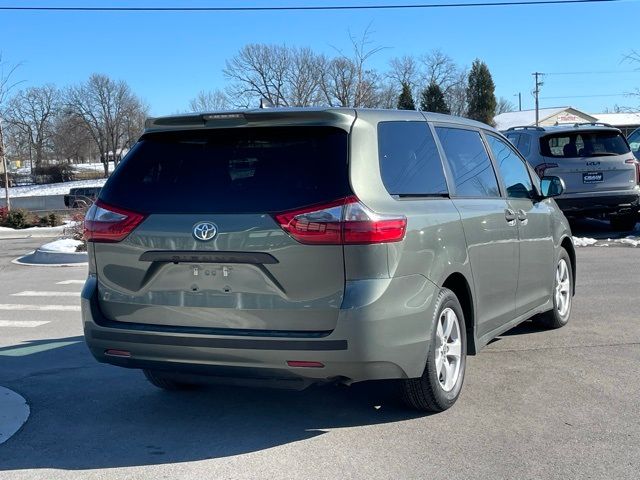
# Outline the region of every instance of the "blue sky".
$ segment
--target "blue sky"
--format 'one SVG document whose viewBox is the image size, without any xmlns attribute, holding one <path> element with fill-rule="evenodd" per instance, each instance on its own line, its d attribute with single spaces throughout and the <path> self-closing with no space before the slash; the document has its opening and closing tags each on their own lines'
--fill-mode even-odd
<svg viewBox="0 0 640 480">
<path fill-rule="evenodd" d="M 615 106 L 640 107 L 640 97 L 614 96 L 583 98 L 546 98 L 570 95 L 614 95 L 633 91 L 640 86 L 640 66 L 623 61 L 624 56 L 639 45 L 636 41 L 640 2 L 628 0 L 617 3 L 600 4 L 417 10 L 294 12 L 160 13 L 0 12 L 0 49 L 6 62 L 23 64 L 15 76 L 26 86 L 52 83 L 62 86 L 82 81 L 96 71 L 128 82 L 136 93 L 148 103 L 154 116 L 186 110 L 190 99 L 200 91 L 224 86 L 223 68 L 225 60 L 231 57 L 246 43 L 282 43 L 293 46 L 307 46 L 330 55 L 336 48 L 349 50 L 348 30 L 359 36 L 371 24 L 373 42 L 387 48 L 372 59 L 370 65 L 385 71 L 391 56 L 419 55 L 438 47 L 460 64 L 469 65 L 476 58 L 484 59 L 493 74 L 497 95 L 506 97 L 517 103 L 516 92 L 522 92 L 523 108 L 533 108 L 531 72 L 588 72 L 614 71 L 618 73 L 583 75 L 548 75 L 542 90 L 541 106 L 569 105 L 593 113 Z M 0 6 L 19 5 L 84 6 L 194 6 L 411 3 L 413 0 L 342 0 L 331 2 L 316 0 L 295 1 L 133 0 L 108 1 L 88 0 L 0 0 Z"/>
</svg>

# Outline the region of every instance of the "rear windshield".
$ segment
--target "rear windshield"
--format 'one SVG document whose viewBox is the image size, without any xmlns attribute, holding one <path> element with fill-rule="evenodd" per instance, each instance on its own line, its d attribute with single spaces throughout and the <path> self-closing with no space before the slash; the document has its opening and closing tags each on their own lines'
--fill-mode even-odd
<svg viewBox="0 0 640 480">
<path fill-rule="evenodd" d="M 567 132 L 545 136 L 540 139 L 541 147 L 541 155 L 549 157 L 566 158 L 605 156 L 621 155 L 630 152 L 629 147 L 624 138 L 620 133 L 612 131 L 592 131 L 590 132 Z"/>
<path fill-rule="evenodd" d="M 109 179 L 100 193 L 100 198 L 107 203 L 145 213 L 266 213 L 282 211 L 338 198 L 349 194 L 348 169 L 348 137 L 346 132 L 332 127 L 266 127 L 262 128 L 244 128 L 148 134 L 136 144 Z"/>
</svg>

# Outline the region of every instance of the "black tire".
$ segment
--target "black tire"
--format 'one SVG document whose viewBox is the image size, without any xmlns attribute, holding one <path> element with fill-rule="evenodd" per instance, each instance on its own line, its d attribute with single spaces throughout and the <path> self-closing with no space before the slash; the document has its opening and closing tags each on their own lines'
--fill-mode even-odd
<svg viewBox="0 0 640 480">
<path fill-rule="evenodd" d="M 165 390 L 174 391 L 194 389 L 194 385 L 179 380 L 179 375 L 175 374 L 169 374 L 161 371 L 153 370 L 145 370 L 143 372 L 147 380 L 156 387 Z"/>
<path fill-rule="evenodd" d="M 568 269 L 569 279 L 570 284 L 569 289 L 570 293 L 569 297 L 569 306 L 567 312 L 563 315 L 560 314 L 555 296 L 556 280 L 554 280 L 554 295 L 552 293 L 553 309 L 548 311 L 533 318 L 533 322 L 541 327 L 548 329 L 557 329 L 566 325 L 570 318 L 572 307 L 572 299 L 574 287 L 574 278 L 572 266 L 569 255 L 565 249 L 561 247 L 555 266 L 556 271 L 560 262 L 563 259 Z M 556 275 L 554 270 L 554 279 L 556 279 Z"/>
<path fill-rule="evenodd" d="M 615 231 L 630 231 L 634 230 L 636 223 L 637 225 L 638 217 L 635 215 L 622 215 L 618 216 L 610 216 L 610 224 L 611 228 Z"/>
<path fill-rule="evenodd" d="M 403 380 L 401 382 L 401 392 L 404 403 L 414 409 L 432 412 L 440 412 L 449 408 L 456 402 L 462 387 L 466 366 L 466 350 L 467 342 L 464 315 L 460 304 L 456 296 L 451 290 L 443 288 L 438 295 L 435 311 L 432 323 L 431 339 L 425 368 L 421 377 Z M 442 387 L 436 368 L 437 332 L 437 326 L 443 313 L 449 307 L 457 316 L 459 327 L 459 335 L 461 343 L 461 353 L 458 376 L 455 384 L 451 390 L 447 391 Z"/>
</svg>

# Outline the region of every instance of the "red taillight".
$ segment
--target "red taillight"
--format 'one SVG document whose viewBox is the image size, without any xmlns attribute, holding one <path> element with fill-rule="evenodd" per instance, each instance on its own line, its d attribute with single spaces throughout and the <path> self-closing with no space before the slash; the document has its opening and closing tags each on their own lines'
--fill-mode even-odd
<svg viewBox="0 0 640 480">
<path fill-rule="evenodd" d="M 534 169 L 537 174 L 541 178 L 545 176 L 545 171 L 550 168 L 554 168 L 558 167 L 558 163 L 543 163 L 538 165 L 534 168 Z"/>
<path fill-rule="evenodd" d="M 631 164 L 635 164 L 636 172 L 636 182 L 639 186 L 640 184 L 640 162 L 636 159 L 627 159 L 624 163 Z"/>
<path fill-rule="evenodd" d="M 337 245 L 342 244 L 371 244 L 401 241 L 405 236 L 407 221 L 405 216 L 398 216 L 380 215 L 367 208 L 354 195 L 332 202 L 274 215 L 275 219 L 285 231 L 300 243 L 309 244 Z"/>
<path fill-rule="evenodd" d="M 91 206 L 86 215 L 84 225 L 84 233 L 87 241 L 107 243 L 119 242 L 125 238 L 145 219 L 145 215 L 108 205 L 99 200 Z"/>
</svg>

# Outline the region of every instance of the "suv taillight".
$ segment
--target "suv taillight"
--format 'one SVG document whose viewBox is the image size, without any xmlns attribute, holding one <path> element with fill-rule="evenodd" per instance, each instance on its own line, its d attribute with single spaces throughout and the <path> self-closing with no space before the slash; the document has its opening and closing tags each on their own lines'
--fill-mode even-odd
<svg viewBox="0 0 640 480">
<path fill-rule="evenodd" d="M 374 212 L 365 206 L 354 195 L 328 203 L 308 207 L 274 215 L 275 219 L 283 229 L 297 241 L 304 244 L 319 244 L 328 245 L 351 244 L 375 244 L 401 241 L 405 236 L 407 221 L 406 217 L 383 215 Z"/>
<path fill-rule="evenodd" d="M 640 184 L 640 162 L 636 159 L 627 159 L 624 163 L 631 164 L 635 164 L 636 174 L 636 182 L 639 186 Z"/>
<path fill-rule="evenodd" d="M 97 200 L 90 208 L 87 212 L 84 223 L 84 233 L 87 241 L 106 243 L 111 243 L 118 242 L 124 239 L 145 219 L 145 215 L 105 204 L 101 200 Z"/>
<path fill-rule="evenodd" d="M 558 167 L 558 163 L 543 163 L 538 165 L 534 168 L 534 169 L 537 174 L 541 178 L 545 176 L 545 171 L 550 168 L 554 168 Z"/>
</svg>

